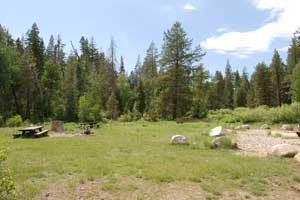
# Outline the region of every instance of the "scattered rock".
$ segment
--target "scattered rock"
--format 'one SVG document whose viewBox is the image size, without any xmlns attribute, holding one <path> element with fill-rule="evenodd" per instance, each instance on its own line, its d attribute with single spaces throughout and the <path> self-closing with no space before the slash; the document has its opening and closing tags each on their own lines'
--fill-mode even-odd
<svg viewBox="0 0 300 200">
<path fill-rule="evenodd" d="M 263 124 L 260 128 L 260 129 L 265 130 L 271 129 L 271 127 L 267 124 Z"/>
<path fill-rule="evenodd" d="M 240 127 L 243 129 L 250 129 L 250 125 L 246 124 L 245 124 Z"/>
<path fill-rule="evenodd" d="M 174 135 L 171 139 L 170 143 L 173 144 L 189 144 L 187 138 L 185 136 L 181 135 Z"/>
<path fill-rule="evenodd" d="M 295 128 L 291 125 L 289 124 L 286 124 L 282 125 L 281 129 L 284 130 L 289 131 L 293 131 L 294 129 Z"/>
<path fill-rule="evenodd" d="M 229 134 L 228 131 L 228 130 L 221 126 L 220 126 L 218 127 L 217 127 L 213 129 L 209 132 L 209 136 L 214 137 L 223 136 Z"/>
<path fill-rule="evenodd" d="M 300 150 L 295 147 L 295 146 L 287 144 L 280 144 L 278 145 L 272 146 L 271 150 L 271 154 L 276 156 L 283 157 L 294 157 L 299 151 Z"/>
<path fill-rule="evenodd" d="M 294 158 L 300 163 L 300 151 Z"/>
<path fill-rule="evenodd" d="M 218 137 L 213 140 L 211 144 L 211 148 L 219 148 L 236 149 L 237 147 L 237 142 L 232 140 L 230 137 L 222 136 L 223 137 Z"/>
</svg>

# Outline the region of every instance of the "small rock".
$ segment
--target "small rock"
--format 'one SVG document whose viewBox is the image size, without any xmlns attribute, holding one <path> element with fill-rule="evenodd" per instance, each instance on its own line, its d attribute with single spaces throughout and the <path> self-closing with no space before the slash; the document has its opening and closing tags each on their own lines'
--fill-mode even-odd
<svg viewBox="0 0 300 200">
<path fill-rule="evenodd" d="M 229 134 L 227 129 L 226 129 L 221 126 L 220 126 L 218 127 L 217 127 L 213 129 L 209 132 L 209 136 L 214 137 L 223 136 Z"/>
<path fill-rule="evenodd" d="M 281 129 L 284 130 L 289 131 L 293 131 L 294 129 L 295 128 L 291 125 L 289 124 L 286 124 L 282 125 Z"/>
<path fill-rule="evenodd" d="M 300 151 L 294 158 L 300 163 Z"/>
<path fill-rule="evenodd" d="M 221 147 L 226 148 L 237 148 L 237 142 L 233 141 L 231 138 L 224 136 L 220 137 L 218 137 L 213 140 L 211 144 L 212 149 L 213 148 L 217 148 Z"/>
<path fill-rule="evenodd" d="M 173 144 L 189 144 L 187 138 L 185 136 L 181 135 L 174 135 L 171 139 L 170 143 Z"/>
<path fill-rule="evenodd" d="M 283 157 L 294 157 L 299 151 L 300 150 L 295 147 L 295 146 L 287 144 L 280 144 L 278 145 L 272 146 L 271 150 L 271 154 L 276 156 Z"/>
<path fill-rule="evenodd" d="M 240 127 L 243 129 L 250 129 L 250 125 L 246 124 L 245 124 Z"/>
<path fill-rule="evenodd" d="M 269 125 L 267 124 L 263 124 L 260 128 L 260 129 L 265 130 L 271 129 Z"/>
</svg>

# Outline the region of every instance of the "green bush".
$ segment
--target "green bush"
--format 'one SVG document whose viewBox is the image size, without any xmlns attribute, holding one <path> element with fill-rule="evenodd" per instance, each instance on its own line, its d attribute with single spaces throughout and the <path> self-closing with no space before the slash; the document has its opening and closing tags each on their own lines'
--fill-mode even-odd
<svg viewBox="0 0 300 200">
<path fill-rule="evenodd" d="M 21 116 L 20 115 L 16 115 L 12 117 L 7 119 L 6 121 L 6 125 L 10 127 L 16 127 L 21 126 L 23 121 Z"/>
<path fill-rule="evenodd" d="M 132 122 L 133 120 L 133 116 L 131 112 L 127 112 L 129 113 L 126 113 L 120 116 L 118 120 L 121 122 Z"/>
<path fill-rule="evenodd" d="M 16 196 L 16 189 L 11 175 L 10 170 L 6 169 L 3 165 L 4 160 L 5 162 L 6 157 L 4 152 L 2 151 L 0 151 L 0 200 L 13 200 L 17 199 Z"/>
<path fill-rule="evenodd" d="M 255 108 L 237 108 L 234 110 L 226 109 L 222 109 L 213 111 L 209 111 L 208 118 L 211 119 L 227 123 L 238 123 L 236 122 L 245 123 L 265 122 L 274 123 L 295 123 L 299 122 L 300 116 L 300 103 L 294 103 L 290 105 L 283 105 L 282 107 L 270 108 L 266 106 L 262 106 Z"/>
</svg>

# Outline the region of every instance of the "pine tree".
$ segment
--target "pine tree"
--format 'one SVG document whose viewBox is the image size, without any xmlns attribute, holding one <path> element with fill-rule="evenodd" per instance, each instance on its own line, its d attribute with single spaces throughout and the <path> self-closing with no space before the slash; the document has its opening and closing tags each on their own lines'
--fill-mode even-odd
<svg viewBox="0 0 300 200">
<path fill-rule="evenodd" d="M 216 72 L 212 80 L 212 84 L 211 82 L 210 87 L 208 94 L 207 101 L 207 105 L 209 109 L 213 110 L 220 109 L 225 107 L 223 99 L 224 99 L 224 94 L 225 82 L 222 74 L 220 71 L 216 71 Z"/>
<path fill-rule="evenodd" d="M 244 69 L 242 75 L 242 76 L 240 79 L 239 84 L 237 84 L 237 81 L 235 81 L 236 83 L 235 82 L 234 100 L 234 106 L 237 107 L 246 107 L 247 105 L 247 95 L 250 88 L 250 84 L 248 79 L 248 75 L 246 71 L 246 69 Z M 237 73 L 239 72 L 236 72 L 236 76 L 235 77 L 237 77 Z M 236 80 L 238 79 L 236 78 L 234 79 Z"/>
<path fill-rule="evenodd" d="M 61 88 L 62 90 L 62 74 L 60 66 L 58 64 L 54 64 L 51 60 L 48 60 L 45 65 L 45 69 L 42 78 L 43 93 L 44 99 L 46 105 L 45 114 L 46 117 L 55 117 L 61 119 L 63 119 L 64 108 L 63 104 L 62 93 Z"/>
<path fill-rule="evenodd" d="M 65 116 L 65 120 L 68 121 L 77 121 L 78 105 L 78 97 L 79 97 L 77 88 L 78 83 L 77 82 L 77 68 L 78 62 L 76 57 L 74 56 L 70 56 L 67 63 L 66 68 L 64 84 L 64 88 Z"/>
<path fill-rule="evenodd" d="M 192 113 L 193 117 L 200 118 L 206 117 L 207 111 L 206 99 L 208 90 L 208 84 L 209 72 L 204 70 L 202 63 L 195 68 L 193 69 L 192 78 L 192 84 L 193 100 Z"/>
<path fill-rule="evenodd" d="M 27 38 L 26 42 L 27 44 L 27 48 L 31 51 L 36 63 L 36 67 L 38 74 L 38 75 L 40 79 L 42 75 L 44 70 L 44 63 L 45 59 L 44 54 L 45 49 L 43 40 L 40 38 L 39 33 L 40 33 L 38 27 L 36 23 L 35 22 L 32 26 L 31 30 L 29 30 L 27 34 Z"/>
<path fill-rule="evenodd" d="M 164 39 L 161 62 L 162 67 L 164 71 L 164 84 L 166 84 L 166 89 L 165 94 L 169 100 L 168 104 L 170 104 L 171 110 L 170 116 L 174 119 L 183 116 L 186 112 L 190 110 L 191 100 L 191 92 L 190 88 L 191 78 L 191 69 L 194 63 L 199 61 L 204 55 L 199 45 L 196 49 L 192 49 L 192 40 L 188 38 L 186 33 L 179 22 L 176 22 L 171 29 L 164 33 Z"/>
<path fill-rule="evenodd" d="M 120 74 L 125 73 L 125 69 L 123 56 L 121 56 L 120 63 Z"/>
<path fill-rule="evenodd" d="M 259 63 L 256 67 L 254 74 L 253 73 L 252 78 L 254 93 L 254 101 L 256 106 L 264 105 L 271 106 L 272 106 L 272 85 L 270 73 L 269 68 L 263 63 Z"/>
<path fill-rule="evenodd" d="M 298 63 L 295 67 L 291 76 L 291 91 L 292 101 L 295 102 L 300 102 L 300 63 Z"/>
<path fill-rule="evenodd" d="M 150 109 L 151 99 L 152 101 L 153 95 L 154 97 L 155 84 L 157 77 L 157 70 L 158 60 L 157 62 L 158 57 L 158 53 L 157 48 L 156 48 L 154 43 L 152 42 L 147 50 L 146 56 L 142 67 L 142 75 L 144 84 L 145 92 L 145 109 L 147 113 Z"/>
<path fill-rule="evenodd" d="M 228 108 L 233 109 L 234 105 L 233 104 L 233 94 L 234 90 L 233 85 L 233 78 L 230 64 L 228 60 L 226 65 L 225 72 L 225 76 L 224 97 L 224 103 L 226 108 Z"/>
<path fill-rule="evenodd" d="M 281 106 L 283 101 L 283 93 L 284 93 L 282 84 L 284 79 L 284 70 L 280 56 L 277 50 L 274 51 L 274 56 L 273 56 L 271 65 L 270 66 L 270 70 L 272 85 L 274 92 L 275 102 L 274 102 L 276 106 Z"/>
<path fill-rule="evenodd" d="M 118 118 L 119 114 L 118 105 L 118 101 L 117 101 L 115 93 L 113 92 L 110 96 L 107 102 L 107 107 L 106 105 L 107 109 L 106 114 L 108 118 L 112 120 L 116 120 Z"/>
</svg>

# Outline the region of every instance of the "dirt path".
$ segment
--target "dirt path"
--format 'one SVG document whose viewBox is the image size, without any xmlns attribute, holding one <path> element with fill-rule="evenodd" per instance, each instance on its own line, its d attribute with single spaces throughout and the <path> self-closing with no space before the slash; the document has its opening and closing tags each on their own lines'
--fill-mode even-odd
<svg viewBox="0 0 300 200">
<path fill-rule="evenodd" d="M 300 138 L 294 137 L 292 137 L 296 135 L 291 133 L 282 131 L 272 131 L 273 136 L 269 134 L 271 130 L 249 130 L 245 131 L 241 131 L 237 132 L 238 147 L 242 150 L 238 152 L 243 155 L 250 155 L 262 157 L 266 157 L 270 151 L 272 146 L 285 143 L 288 144 L 296 145 L 300 147 Z M 275 137 L 276 133 L 283 135 L 283 137 Z M 291 137 L 291 139 L 287 139 L 286 137 Z"/>
</svg>

